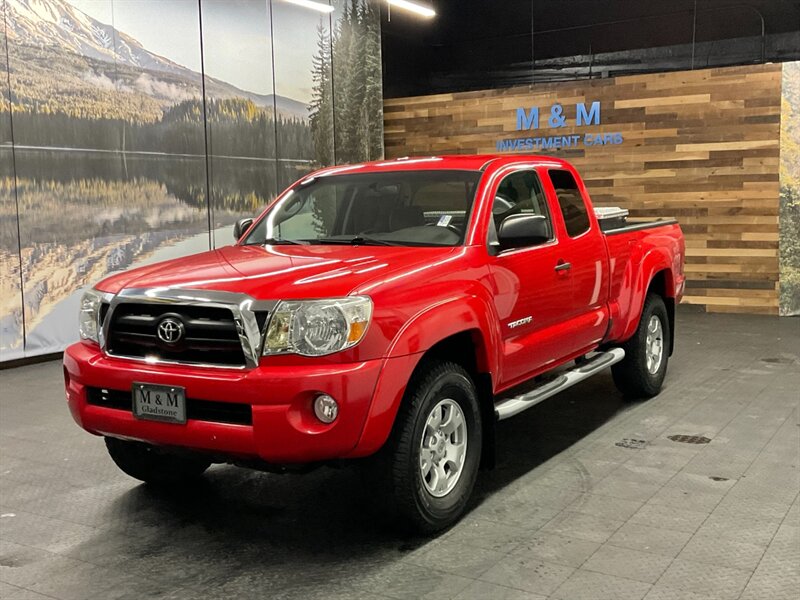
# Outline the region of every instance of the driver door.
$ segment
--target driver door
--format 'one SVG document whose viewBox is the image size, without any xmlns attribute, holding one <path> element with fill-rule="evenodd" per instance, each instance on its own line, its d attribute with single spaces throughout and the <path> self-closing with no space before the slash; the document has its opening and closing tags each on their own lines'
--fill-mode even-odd
<svg viewBox="0 0 800 600">
<path fill-rule="evenodd" d="M 570 316 L 570 272 L 556 269 L 561 256 L 550 207 L 537 172 L 531 167 L 517 167 L 512 168 L 500 179 L 495 191 L 492 217 L 489 224 L 488 241 L 490 254 L 489 269 L 494 289 L 494 302 L 499 317 L 503 344 L 503 359 L 500 386 L 507 387 L 526 380 L 562 357 L 563 352 L 559 352 L 558 337 L 560 327 Z M 497 232 L 503 220 L 515 214 L 533 214 L 545 216 L 549 223 L 550 239 L 546 242 L 524 247 L 502 249 L 497 243 Z"/>
</svg>

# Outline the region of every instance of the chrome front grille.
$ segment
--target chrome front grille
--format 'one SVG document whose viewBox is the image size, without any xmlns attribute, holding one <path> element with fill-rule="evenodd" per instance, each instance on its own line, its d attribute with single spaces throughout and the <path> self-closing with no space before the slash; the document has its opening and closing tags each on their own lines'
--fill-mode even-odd
<svg viewBox="0 0 800 600">
<path fill-rule="evenodd" d="M 232 312 L 224 308 L 210 308 L 202 306 L 163 306 L 156 304 L 145 304 L 125 303 L 116 308 L 112 316 L 107 344 L 107 354 L 141 358 L 151 357 L 162 360 L 201 364 L 218 364 L 234 366 L 245 366 L 245 358 Z M 176 343 L 168 343 L 159 338 L 158 326 L 167 319 L 181 324 L 183 333 Z"/>
<path fill-rule="evenodd" d="M 225 292 L 155 288 L 124 290 L 112 299 L 108 308 L 104 313 L 101 344 L 107 355 L 155 363 L 174 363 L 214 367 L 244 368 L 257 366 L 261 350 L 262 336 L 270 310 L 274 307 L 275 302 L 257 301 L 246 295 Z"/>
</svg>

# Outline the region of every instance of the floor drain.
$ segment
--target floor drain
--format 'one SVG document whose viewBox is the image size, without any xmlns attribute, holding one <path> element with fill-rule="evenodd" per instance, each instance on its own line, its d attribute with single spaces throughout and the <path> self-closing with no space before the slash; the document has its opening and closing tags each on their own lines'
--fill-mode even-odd
<svg viewBox="0 0 800 600">
<path fill-rule="evenodd" d="M 668 436 L 668 439 L 672 441 L 681 443 L 698 444 L 707 444 L 711 441 L 708 437 L 693 435 L 680 434 L 678 435 L 674 435 Z"/>
<path fill-rule="evenodd" d="M 709 478 L 714 481 L 719 482 L 727 481 L 730 479 L 728 478 L 716 476 L 710 476 Z"/>
<path fill-rule="evenodd" d="M 616 446 L 631 449 L 643 449 L 647 444 L 646 440 L 632 439 L 625 438 L 615 444 Z"/>
<path fill-rule="evenodd" d="M 777 364 L 790 364 L 794 361 L 788 358 L 778 357 L 771 357 L 769 358 L 762 358 L 761 361 L 766 363 Z"/>
</svg>

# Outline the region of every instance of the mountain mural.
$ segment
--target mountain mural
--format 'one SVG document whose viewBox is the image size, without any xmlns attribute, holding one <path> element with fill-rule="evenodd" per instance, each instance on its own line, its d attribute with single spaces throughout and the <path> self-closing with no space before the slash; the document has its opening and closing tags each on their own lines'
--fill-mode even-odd
<svg viewBox="0 0 800 600">
<path fill-rule="evenodd" d="M 81 91 L 88 86 L 94 86 L 110 94 L 118 93 L 141 94 L 150 97 L 163 106 L 198 96 L 201 74 L 148 50 L 134 38 L 108 24 L 102 23 L 63 0 L 5 0 L 6 20 L 6 34 L 10 45 L 21 49 L 21 58 L 32 60 L 41 68 L 39 75 L 43 77 L 54 76 L 64 83 L 66 93 Z M 252 101 L 258 107 L 271 108 L 275 102 L 278 117 L 308 119 L 308 108 L 305 103 L 279 95 L 263 95 L 244 90 L 223 81 L 206 76 L 207 93 L 217 99 L 240 98 Z M 35 55 L 53 60 L 36 60 L 24 50 L 36 50 Z M 49 99 L 33 96 L 29 102 L 41 102 Z M 65 50 L 74 56 L 64 57 Z"/>
<path fill-rule="evenodd" d="M 383 151 L 382 89 L 378 0 L 338 0 L 330 18 L 277 0 L 0 0 L 5 27 L 0 27 L 0 361 L 61 350 L 77 337 L 75 316 L 82 288 L 117 270 L 176 257 L 231 243 L 231 224 L 238 218 L 256 215 L 281 190 L 317 166 L 381 158 Z M 247 88 L 279 91 L 278 95 L 255 93 Z M 198 63 L 215 74 L 203 78 Z"/>
<path fill-rule="evenodd" d="M 800 316 L 800 62 L 788 62 L 783 65 L 782 87 L 780 181 L 780 206 L 779 210 L 780 240 L 780 314 L 784 316 Z"/>
<path fill-rule="evenodd" d="M 63 0 L 5 0 L 7 15 L 7 34 L 10 42 L 43 48 L 66 49 L 78 54 L 112 63 L 116 62 L 140 68 L 185 75 L 191 72 L 176 63 L 148 51 L 136 40 L 106 24 L 97 21 Z"/>
</svg>

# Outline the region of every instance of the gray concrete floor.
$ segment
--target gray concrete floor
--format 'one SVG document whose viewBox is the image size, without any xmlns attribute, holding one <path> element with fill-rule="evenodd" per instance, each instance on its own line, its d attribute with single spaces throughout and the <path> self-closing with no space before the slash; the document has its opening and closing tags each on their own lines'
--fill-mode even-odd
<svg viewBox="0 0 800 600">
<path fill-rule="evenodd" d="M 800 320 L 680 312 L 676 350 L 662 394 L 647 403 L 624 405 L 606 373 L 499 425 L 498 468 L 482 473 L 470 512 L 462 522 L 434 540 L 403 538 L 386 523 L 352 469 L 321 469 L 306 475 L 274 476 L 218 465 L 199 487 L 169 494 L 158 493 L 119 473 L 106 455 L 102 441 L 80 430 L 70 419 L 63 397 L 60 363 L 48 363 L 0 372 L 0 599 L 352 598 L 629 599 L 799 598 L 800 591 L 800 416 Z M 711 443 L 696 445 L 669 440 L 673 434 L 705 435 Z"/>
</svg>

